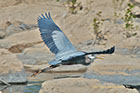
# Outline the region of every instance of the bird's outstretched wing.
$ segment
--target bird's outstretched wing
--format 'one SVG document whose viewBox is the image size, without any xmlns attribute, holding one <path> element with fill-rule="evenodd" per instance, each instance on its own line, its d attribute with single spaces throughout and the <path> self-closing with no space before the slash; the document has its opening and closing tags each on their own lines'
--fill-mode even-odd
<svg viewBox="0 0 140 93">
<path fill-rule="evenodd" d="M 109 49 L 102 51 L 97 52 L 93 52 L 85 53 L 85 55 L 94 54 L 110 54 L 114 53 L 115 49 L 115 46 L 114 46 Z"/>
<path fill-rule="evenodd" d="M 54 22 L 51 17 L 50 12 L 47 14 L 46 12 L 44 17 L 43 13 L 41 17 L 40 15 L 38 18 L 38 26 L 41 33 L 41 36 L 43 40 L 50 50 L 51 52 L 57 55 L 57 54 L 69 51 L 76 51 L 76 49 L 74 47 L 63 32 L 62 31 Z"/>
</svg>

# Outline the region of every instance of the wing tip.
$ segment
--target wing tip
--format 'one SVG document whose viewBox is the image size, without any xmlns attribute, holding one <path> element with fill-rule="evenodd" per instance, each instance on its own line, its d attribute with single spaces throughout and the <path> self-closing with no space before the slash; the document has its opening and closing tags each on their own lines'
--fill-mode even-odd
<svg viewBox="0 0 140 93">
<path fill-rule="evenodd" d="M 37 17 L 37 20 L 40 20 L 40 19 L 51 19 L 52 20 L 50 11 L 47 13 L 46 11 L 45 14 L 41 14 L 42 15 Z M 46 15 L 44 16 L 44 15 Z M 45 17 L 46 16 L 46 17 Z"/>
<path fill-rule="evenodd" d="M 115 46 L 111 47 L 109 50 L 108 48 L 108 52 L 112 54 L 113 53 L 115 52 Z"/>
</svg>

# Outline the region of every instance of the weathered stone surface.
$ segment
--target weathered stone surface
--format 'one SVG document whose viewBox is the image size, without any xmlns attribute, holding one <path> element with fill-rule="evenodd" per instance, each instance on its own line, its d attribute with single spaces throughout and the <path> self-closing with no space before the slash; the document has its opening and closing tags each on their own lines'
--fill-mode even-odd
<svg viewBox="0 0 140 93">
<path fill-rule="evenodd" d="M 85 72 L 84 77 L 89 78 L 98 79 L 103 82 L 109 82 L 119 84 L 124 84 L 135 85 L 139 85 L 140 79 L 140 72 L 139 74 L 140 68 L 139 70 L 140 66 L 139 59 L 135 57 L 128 55 L 123 55 L 113 54 L 111 55 L 106 55 L 104 60 L 95 60 L 95 62 L 88 68 L 86 74 Z"/>
<path fill-rule="evenodd" d="M 31 29 L 30 26 L 29 26 L 23 22 L 19 21 L 15 20 L 17 21 L 12 22 L 13 25 L 22 29 L 23 30 L 30 30 Z"/>
<path fill-rule="evenodd" d="M 7 35 L 10 35 L 16 33 L 23 32 L 24 30 L 18 27 L 13 26 L 15 25 L 11 25 L 7 27 L 6 31 Z"/>
<path fill-rule="evenodd" d="M 6 33 L 4 31 L 0 30 L 0 39 L 3 39 L 6 35 Z"/>
<path fill-rule="evenodd" d="M 40 32 L 38 31 L 24 31 L 26 32 L 16 33 L 12 35 L 11 35 L 8 37 L 2 40 L 0 40 L 0 48 L 11 48 L 13 46 L 23 44 L 21 45 L 31 44 L 35 44 L 41 42 L 42 42 L 41 35 L 40 37 Z"/>
<path fill-rule="evenodd" d="M 17 57 L 20 61 L 21 59 L 21 63 L 22 62 L 25 64 L 33 64 L 31 65 L 40 64 L 44 64 L 45 62 L 45 64 L 54 59 L 54 56 L 51 56 L 53 55 L 48 52 L 33 52 L 29 54 L 27 54 L 21 53 L 17 55 Z"/>
<path fill-rule="evenodd" d="M 30 47 L 23 50 L 22 53 L 17 54 L 17 58 L 23 62 L 25 64 L 29 64 L 32 65 L 30 64 L 34 65 L 45 64 L 54 59 L 55 57 L 53 53 L 50 53 L 49 49 L 47 47 L 44 43 L 38 43 L 40 44 L 36 44 Z"/>
<path fill-rule="evenodd" d="M 30 30 L 34 30 L 38 28 L 38 25 L 32 24 L 28 26 L 32 29 Z"/>
<path fill-rule="evenodd" d="M 137 93 L 139 92 L 135 89 L 129 89 L 123 88 L 125 87 L 121 85 L 117 85 L 110 83 L 105 83 L 101 84 L 99 80 L 95 79 L 91 79 L 79 78 L 69 78 L 65 79 L 58 79 L 47 81 L 45 81 L 42 85 L 42 87 L 40 91 L 38 92 L 41 93 L 95 93 L 96 90 L 96 93 Z"/>
<path fill-rule="evenodd" d="M 19 44 L 15 45 L 9 48 L 8 50 L 12 53 L 20 53 L 26 48 L 33 46 L 32 44 L 25 44 L 27 45 L 22 44 Z"/>
<path fill-rule="evenodd" d="M 35 44 L 34 46 L 27 48 L 22 52 L 26 54 L 31 54 L 35 52 L 48 52 L 52 54 L 54 54 L 50 52 L 52 51 L 49 51 L 48 47 L 43 43 L 38 43 L 40 44 Z"/>
<path fill-rule="evenodd" d="M 7 82 L 12 83 L 23 83 L 27 82 L 27 79 L 25 71 L 22 63 L 17 59 L 15 54 L 13 54 L 8 51 L 4 49 L 0 49 L 0 67 L 1 65 L 0 70 L 0 79 L 1 79 Z"/>
<path fill-rule="evenodd" d="M 1 85 L 0 86 L 0 91 L 1 89 L 0 93 L 25 93 L 24 90 L 26 85 L 13 85 L 9 87 L 8 87 Z"/>
<path fill-rule="evenodd" d="M 29 30 L 31 30 L 30 26 L 28 26 L 28 25 L 23 23 L 23 22 L 15 20 L 15 21 L 12 22 L 8 21 L 5 23 L 3 28 L 6 30 L 6 34 L 9 35 L 21 32 Z"/>
</svg>

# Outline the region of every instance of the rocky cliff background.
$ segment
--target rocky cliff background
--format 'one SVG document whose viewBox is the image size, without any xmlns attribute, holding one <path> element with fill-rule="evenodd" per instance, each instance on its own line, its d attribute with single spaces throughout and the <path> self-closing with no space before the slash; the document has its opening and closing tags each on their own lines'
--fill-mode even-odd
<svg viewBox="0 0 140 93">
<path fill-rule="evenodd" d="M 92 86 L 85 78 L 96 79 L 103 82 L 107 82 L 121 85 L 122 91 L 125 93 L 129 90 L 123 90 L 123 84 L 139 85 L 140 78 L 139 80 L 140 56 L 140 15 L 140 4 L 139 0 L 57 0 L 1 0 L 0 3 L 0 65 L 0 79 L 12 83 L 26 83 L 27 81 L 38 80 L 38 81 L 45 80 L 52 80 L 55 78 L 63 77 L 67 77 L 73 82 L 80 80 L 84 80 L 84 82 L 88 82 L 86 88 L 89 84 L 88 88 Z M 37 24 L 37 18 L 40 14 L 44 14 L 46 12 L 50 12 L 52 17 L 54 21 L 61 29 L 65 33 L 72 43 L 78 50 L 85 51 L 95 51 L 107 49 L 112 46 L 116 46 L 116 50 L 114 54 L 110 55 L 103 55 L 105 60 L 96 60 L 91 66 L 87 67 L 80 65 L 73 66 L 69 67 L 62 67 L 53 70 L 48 73 L 45 73 L 33 78 L 30 77 L 33 71 L 43 68 L 48 66 L 47 62 L 53 60 L 55 56 L 49 50 L 45 45 L 42 40 L 40 34 Z M 67 88 L 61 91 L 63 86 L 58 87 L 53 85 L 56 90 L 51 90 L 47 93 L 52 93 L 55 91 L 55 93 L 71 93 L 66 91 L 66 89 L 71 90 Z M 85 77 L 72 80 L 71 77 L 75 77 L 75 75 L 79 77 Z M 59 86 L 59 82 L 64 82 L 64 86 L 67 80 L 63 79 L 57 83 Z M 83 83 L 79 83 L 74 87 L 81 87 Z M 46 83 L 43 83 L 43 87 L 50 88 L 52 87 L 47 87 Z M 96 87 L 92 87 L 91 92 L 95 91 Z M 103 93 L 103 90 L 100 90 L 100 87 L 98 88 L 99 93 Z M 48 91 L 44 88 L 39 92 L 44 93 L 43 91 Z M 113 92 L 118 91 L 115 86 L 115 90 L 112 90 Z M 75 92 L 77 89 L 72 87 Z M 56 92 L 57 88 L 60 92 Z M 96 80 L 93 80 L 93 83 L 95 83 Z M 48 81 L 50 82 L 58 82 L 54 81 Z M 3 90 L 7 92 L 8 93 L 8 90 Z M 111 76 L 113 78 L 107 78 Z M 107 93 L 112 93 L 111 91 Z M 107 89 L 108 92 L 108 86 Z M 113 89 L 113 87 L 110 88 Z"/>
</svg>

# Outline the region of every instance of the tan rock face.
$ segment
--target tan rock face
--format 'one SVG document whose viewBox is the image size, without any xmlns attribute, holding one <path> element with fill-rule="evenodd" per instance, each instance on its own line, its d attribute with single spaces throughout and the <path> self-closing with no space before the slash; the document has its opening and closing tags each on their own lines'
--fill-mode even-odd
<svg viewBox="0 0 140 93">
<path fill-rule="evenodd" d="M 40 2 L 44 2 L 46 0 L 1 0 L 0 3 L 0 7 L 5 7 L 12 6 L 24 3 L 29 4 Z"/>
<path fill-rule="evenodd" d="M 23 52 L 23 53 L 28 54 L 30 54 L 34 52 L 48 52 L 52 54 L 53 55 L 53 53 L 51 53 L 51 52 L 47 46 L 46 47 L 45 43 L 41 43 L 37 44 L 32 47 L 26 48 Z"/>
<path fill-rule="evenodd" d="M 40 37 L 40 32 L 38 31 L 24 31 L 26 32 L 17 33 L 10 36 L 5 39 L 1 40 L 0 41 L 0 47 L 3 48 L 11 48 L 13 46 L 23 44 L 21 45 L 32 44 L 42 42 L 41 35 Z"/>
<path fill-rule="evenodd" d="M 23 69 L 23 65 L 22 64 L 16 57 L 16 55 L 12 54 L 8 51 L 4 49 L 0 49 L 0 62 L 1 60 L 0 64 L 1 68 L 0 66 L 0 74 L 7 74 L 11 69 L 12 72 L 21 71 Z"/>
<path fill-rule="evenodd" d="M 16 55 L 11 53 L 5 49 L 0 49 L 0 79 L 4 80 L 8 82 L 25 82 L 27 81 L 26 76 L 23 65 L 16 57 Z"/>
<path fill-rule="evenodd" d="M 130 40 L 132 44 L 127 45 L 127 44 L 129 40 L 126 40 L 125 36 L 121 34 L 120 33 L 120 32 L 124 32 L 124 29 L 122 29 L 122 25 L 115 26 L 113 22 L 112 22 L 114 18 L 114 6 L 112 0 L 104 0 L 104 2 L 100 2 L 99 0 L 89 0 L 90 1 L 85 0 L 78 0 L 79 3 L 81 1 L 81 3 L 83 7 L 84 8 L 75 15 L 70 14 L 62 4 L 63 3 L 56 2 L 56 0 L 46 0 L 48 1 L 42 0 L 22 0 L 24 1 L 18 0 L 1 0 L 0 3 L 0 8 L 1 6 L 0 12 L 2 12 L 2 15 L 1 13 L 0 18 L 2 18 L 0 22 L 1 25 L 5 24 L 7 21 L 14 22 L 15 20 L 19 20 L 27 24 L 37 24 L 37 17 L 42 13 L 44 13 L 50 11 L 53 19 L 56 24 L 63 30 L 71 41 L 76 44 L 87 40 L 94 39 L 91 35 L 92 33 L 93 35 L 93 18 L 95 18 L 97 12 L 102 11 L 102 15 L 103 19 L 106 19 L 104 24 L 107 24 L 100 29 L 104 32 L 109 31 L 109 36 L 105 36 L 107 37 L 107 46 L 110 45 L 119 45 L 117 46 L 123 48 L 126 47 L 133 47 L 135 44 L 131 41 L 135 40 L 135 42 L 137 38 Z M 125 0 L 123 4 L 122 9 L 125 9 L 128 1 L 130 0 Z M 7 6 L 9 7 L 3 7 L 1 5 Z M 134 24 L 137 24 L 139 22 L 134 22 Z M 120 12 L 124 14 L 124 12 L 122 11 Z M 90 7 L 88 12 L 88 7 Z M 139 43 L 140 41 L 139 41 L 135 43 Z M 139 8 L 136 10 L 140 10 Z M 108 24 L 106 23 L 107 21 L 108 23 Z"/>
<path fill-rule="evenodd" d="M 0 30 L 0 39 L 3 39 L 6 35 L 6 33 L 5 32 Z"/>
<path fill-rule="evenodd" d="M 96 90 L 96 93 L 138 93 L 138 91 L 134 89 L 129 89 L 123 88 L 125 87 L 121 85 L 117 85 L 110 83 L 105 83 L 101 84 L 99 80 L 93 79 L 77 78 L 69 78 L 65 79 L 60 79 L 49 81 L 45 81 L 42 85 L 42 87 L 40 91 L 38 92 L 41 93 L 95 93 Z"/>
<path fill-rule="evenodd" d="M 0 11 L 1 15 L 0 16 L 1 20 L 0 23 L 1 26 L 8 21 L 12 23 L 16 26 L 19 26 L 20 22 L 13 23 L 16 19 L 27 24 L 37 24 L 37 17 L 42 13 L 50 11 L 53 19 L 56 24 L 61 28 L 73 44 L 83 43 L 84 41 L 94 39 L 94 37 L 90 35 L 93 34 L 94 36 L 93 29 L 93 20 L 97 15 L 95 14 L 102 10 L 102 18 L 105 19 L 105 23 L 101 29 L 104 32 L 109 31 L 105 36 L 107 39 L 107 44 L 101 48 L 110 46 L 114 45 L 118 48 L 126 48 L 130 49 L 135 48 L 140 45 L 140 31 L 137 31 L 138 35 L 134 37 L 127 39 L 123 34 L 124 30 L 122 27 L 123 25 L 118 24 L 118 26 L 114 25 L 113 21 L 114 17 L 114 6 L 111 0 L 104 0 L 102 3 L 101 0 L 87 0 L 79 0 L 84 8 L 76 14 L 72 14 L 66 9 L 62 3 L 56 2 L 56 0 L 0 0 Z M 29 31 L 13 34 L 2 40 L 0 40 L 0 48 L 4 48 L 8 49 L 13 53 L 19 53 L 21 52 L 26 54 L 30 54 L 31 57 L 36 58 L 39 64 L 46 63 L 51 60 L 46 58 L 43 61 L 41 55 L 44 51 L 48 51 L 46 46 L 41 42 L 43 42 L 40 35 L 40 33 L 37 29 L 37 31 Z M 122 91 L 126 92 L 131 90 L 126 90 L 123 88 L 116 89 L 116 87 L 109 89 L 110 86 L 106 88 L 101 86 L 98 88 L 92 85 L 98 85 L 95 80 L 71 79 L 63 80 L 58 80 L 58 84 L 56 80 L 52 81 L 47 85 L 48 82 L 44 83 L 43 87 L 48 87 L 50 93 L 57 93 L 58 91 L 66 93 L 70 92 L 93 93 L 96 91 L 101 93 L 106 92 L 117 92 L 122 93 Z M 94 62 L 92 66 L 88 69 L 89 71 L 93 70 L 97 73 L 104 75 L 117 75 L 115 74 L 124 75 L 128 75 L 127 73 L 115 71 L 111 72 L 106 70 L 135 69 L 139 69 L 139 59 L 132 59 L 129 55 L 128 57 L 120 55 L 108 55 L 105 60 L 98 60 Z M 25 73 L 24 73 L 22 65 L 15 55 L 11 53 L 4 49 L 1 49 L 0 56 L 0 70 L 0 75 L 6 75 L 2 77 L 4 79 L 11 75 L 11 81 L 16 75 L 20 75 L 20 77 L 25 77 Z M 59 67 L 51 71 L 54 72 L 66 72 L 70 71 L 72 72 L 77 71 L 81 71 L 82 69 L 86 70 L 85 66 L 67 66 L 63 67 Z M 46 67 L 46 65 L 40 66 L 25 66 L 29 68 L 29 69 L 34 70 Z M 121 9 L 125 9 L 127 3 L 125 3 Z M 139 26 L 139 22 L 134 22 L 134 24 Z M 24 60 L 29 59 L 28 56 L 22 59 Z M 44 53 L 44 57 L 50 57 Z M 138 6 L 136 10 L 140 10 Z M 125 12 L 118 11 L 123 14 Z M 44 89 L 45 93 L 46 93 L 47 89 Z M 89 49 L 87 48 L 84 50 L 86 51 Z M 32 62 L 32 60 L 31 60 L 27 62 Z M 19 73 L 15 74 L 16 72 L 20 72 Z M 125 0 L 127 2 L 130 0 Z M 38 43 L 41 44 L 42 45 L 38 45 Z M 39 54 L 40 50 L 42 52 Z M 19 74 L 21 72 L 23 74 Z M 63 89 L 64 87 L 64 91 L 62 91 Z M 135 0 L 137 2 L 139 1 Z M 18 80 L 21 81 L 21 79 Z"/>
<path fill-rule="evenodd" d="M 138 69 L 140 68 L 140 64 L 138 60 L 137 59 L 132 57 L 133 56 L 125 55 L 121 56 L 123 55 L 113 54 L 111 55 L 105 55 L 104 59 L 103 60 L 99 59 L 95 60 L 95 62 L 91 64 L 91 66 L 87 69 L 87 73 L 89 71 L 93 71 L 94 69 L 94 73 L 100 74 L 103 75 L 130 75 L 122 71 L 129 70 Z"/>
</svg>

